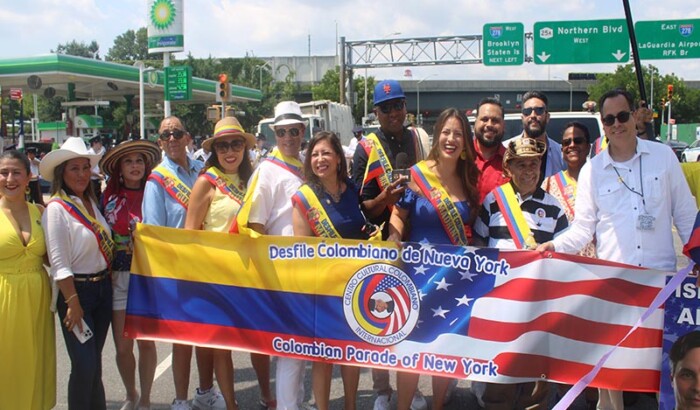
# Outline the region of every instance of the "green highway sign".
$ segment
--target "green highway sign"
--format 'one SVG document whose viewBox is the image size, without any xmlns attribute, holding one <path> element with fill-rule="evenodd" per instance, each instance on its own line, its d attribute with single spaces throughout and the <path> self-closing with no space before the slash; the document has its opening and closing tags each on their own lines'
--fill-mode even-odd
<svg viewBox="0 0 700 410">
<path fill-rule="evenodd" d="M 629 37 L 625 19 L 611 19 L 609 20 L 569 21 L 549 22 L 535 22 L 533 31 L 534 39 L 534 60 L 536 64 L 574 64 L 597 63 L 621 63 L 629 60 Z"/>
<path fill-rule="evenodd" d="M 691 19 L 689 20 L 640 21 L 635 24 L 635 31 L 637 38 L 639 57 L 642 59 L 670 59 L 693 58 L 700 58 L 700 19 Z"/>
<path fill-rule="evenodd" d="M 483 25 L 483 34 L 482 38 L 483 48 L 483 64 L 487 66 L 522 65 L 524 61 L 524 27 L 522 23 L 492 23 Z"/>
<path fill-rule="evenodd" d="M 192 71 L 190 66 L 174 66 L 165 68 L 165 100 L 174 101 L 179 101 L 190 100 L 192 97 L 191 85 L 192 81 Z"/>
</svg>

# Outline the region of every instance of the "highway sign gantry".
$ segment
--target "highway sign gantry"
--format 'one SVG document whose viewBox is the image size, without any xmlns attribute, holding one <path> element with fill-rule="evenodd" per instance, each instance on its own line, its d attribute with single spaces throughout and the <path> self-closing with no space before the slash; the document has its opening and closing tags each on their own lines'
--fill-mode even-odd
<svg viewBox="0 0 700 410">
<path fill-rule="evenodd" d="M 522 65 L 524 61 L 524 57 L 525 51 L 524 46 L 525 42 L 524 27 L 522 23 L 491 23 L 483 25 L 483 64 L 487 66 Z"/>
<path fill-rule="evenodd" d="M 568 21 L 548 22 L 535 22 L 533 31 L 534 39 L 534 60 L 536 64 L 574 64 L 597 63 L 621 63 L 629 60 L 629 37 L 625 19 L 610 19 L 608 20 Z"/>
<path fill-rule="evenodd" d="M 700 58 L 700 19 L 682 20 L 640 21 L 635 23 L 635 32 L 637 37 L 638 51 L 641 59 L 667 59 Z"/>
</svg>

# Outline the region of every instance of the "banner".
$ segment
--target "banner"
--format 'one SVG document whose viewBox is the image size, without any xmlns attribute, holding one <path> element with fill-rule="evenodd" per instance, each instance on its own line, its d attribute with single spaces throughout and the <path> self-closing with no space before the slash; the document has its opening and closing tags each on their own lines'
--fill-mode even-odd
<svg viewBox="0 0 700 410">
<path fill-rule="evenodd" d="M 663 343 L 663 349 L 659 403 L 659 410 L 672 410 L 676 408 L 688 408 L 687 403 L 677 404 L 674 395 L 674 390 L 672 386 L 672 370 L 669 355 L 671 348 L 681 336 L 688 335 L 699 330 L 700 326 L 700 293 L 696 285 L 697 277 L 688 277 L 668 300 L 665 306 L 665 317 Z M 676 365 L 687 369 L 688 371 L 679 371 L 677 376 L 681 379 L 676 384 L 682 398 L 690 397 L 690 401 L 695 401 L 696 392 L 695 381 L 698 374 L 694 373 L 700 366 L 700 362 L 697 361 L 698 353 L 693 358 L 695 362 L 690 361 L 691 357 L 690 352 L 694 349 L 700 347 L 700 334 L 696 334 L 683 350 L 687 352 L 682 359 L 689 362 Z M 693 378 L 688 378 L 686 374 L 689 370 L 693 371 Z M 684 384 L 691 387 L 682 388 Z M 688 381 L 693 381 L 689 385 Z"/>
<path fill-rule="evenodd" d="M 624 337 L 665 284 L 665 273 L 576 256 L 525 251 L 500 251 L 496 249 L 410 243 L 376 242 L 273 236 L 253 237 L 158 227 L 140 224 L 136 229 L 125 333 L 130 337 L 236 349 L 276 355 L 471 379 L 490 382 L 509 383 L 546 379 L 571 385 L 593 368 L 601 356 Z M 660 371 L 663 309 L 659 309 L 613 353 L 591 386 L 640 391 L 658 391 Z"/>
</svg>

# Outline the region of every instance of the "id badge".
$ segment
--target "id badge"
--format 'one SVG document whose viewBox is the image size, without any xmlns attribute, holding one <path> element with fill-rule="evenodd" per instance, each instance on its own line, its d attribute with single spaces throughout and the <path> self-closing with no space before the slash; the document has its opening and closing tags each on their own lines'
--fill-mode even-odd
<svg viewBox="0 0 700 410">
<path fill-rule="evenodd" d="M 636 226 L 637 230 L 650 231 L 655 229 L 655 219 L 653 216 L 646 214 L 640 214 L 638 217 Z"/>
</svg>

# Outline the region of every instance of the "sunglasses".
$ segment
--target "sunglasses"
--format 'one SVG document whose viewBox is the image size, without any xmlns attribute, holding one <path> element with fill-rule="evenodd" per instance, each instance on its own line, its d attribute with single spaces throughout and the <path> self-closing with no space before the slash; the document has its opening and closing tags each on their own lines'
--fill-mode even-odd
<svg viewBox="0 0 700 410">
<path fill-rule="evenodd" d="M 298 137 L 300 134 L 300 129 L 296 128 L 285 129 L 283 128 L 277 128 L 275 131 L 276 136 L 279 138 L 284 138 L 287 133 L 292 137 Z"/>
<path fill-rule="evenodd" d="M 405 101 L 397 101 L 393 103 L 388 103 L 379 105 L 378 107 L 383 114 L 390 114 L 392 110 L 396 111 L 400 111 L 404 109 L 405 105 Z"/>
<path fill-rule="evenodd" d="M 226 153 L 230 150 L 235 152 L 239 152 L 243 150 L 245 146 L 245 141 L 238 139 L 227 142 L 223 141 L 215 142 L 212 146 L 214 150 L 217 154 L 222 154 Z"/>
<path fill-rule="evenodd" d="M 615 119 L 617 119 L 620 123 L 624 123 L 628 122 L 630 118 L 632 113 L 629 111 L 623 111 L 615 115 L 610 114 L 602 118 L 602 120 L 603 124 L 607 126 L 611 126 L 615 123 Z"/>
<path fill-rule="evenodd" d="M 159 135 L 160 140 L 166 141 L 170 139 L 171 136 L 178 140 L 182 139 L 185 134 L 186 133 L 182 130 L 177 129 L 175 130 L 171 130 L 165 131 Z"/>
<path fill-rule="evenodd" d="M 567 147 L 565 146 L 569 146 L 572 142 L 573 140 L 574 145 L 580 145 L 585 143 L 586 142 L 586 138 L 582 136 L 578 136 L 578 137 L 571 138 L 567 138 L 562 140 L 562 146 Z"/>
<path fill-rule="evenodd" d="M 542 106 L 536 106 L 538 107 L 533 107 L 523 108 L 521 113 L 525 116 L 529 116 L 532 114 L 533 110 L 537 116 L 540 116 L 544 114 L 546 110 L 546 108 Z"/>
</svg>

